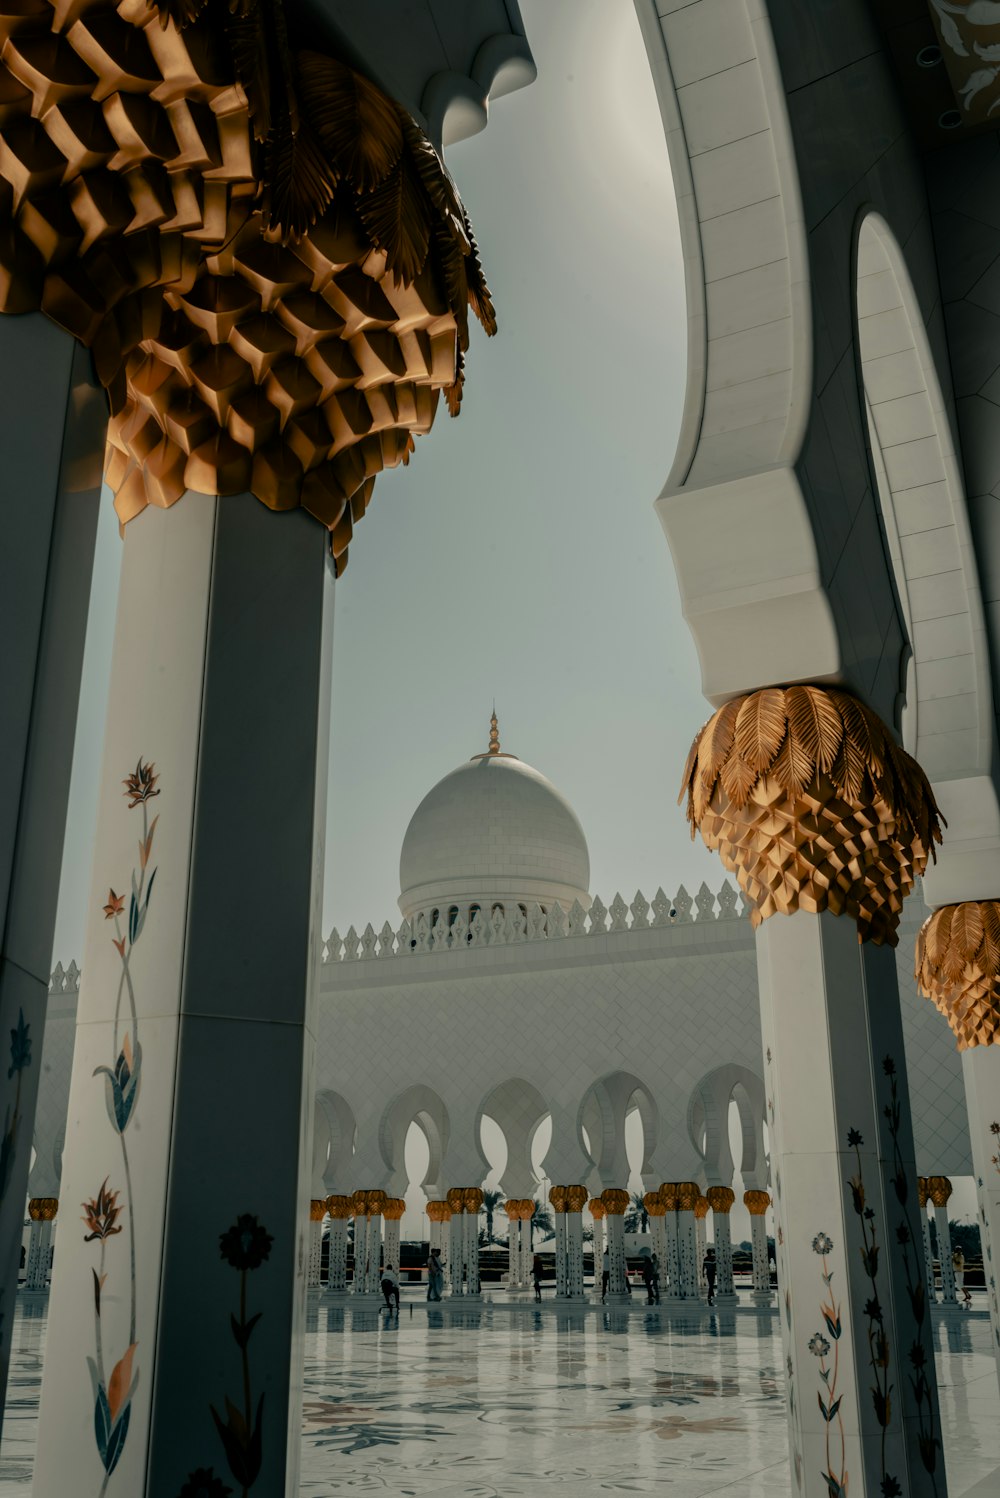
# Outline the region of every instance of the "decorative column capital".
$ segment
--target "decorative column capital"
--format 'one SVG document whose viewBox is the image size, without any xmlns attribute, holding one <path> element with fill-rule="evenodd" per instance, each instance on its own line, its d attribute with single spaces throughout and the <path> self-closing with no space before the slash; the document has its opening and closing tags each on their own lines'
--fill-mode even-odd
<svg viewBox="0 0 1000 1498">
<path fill-rule="evenodd" d="M 589 1194 L 586 1187 L 581 1184 L 572 1184 L 566 1187 L 567 1199 L 566 1211 L 580 1214 L 587 1203 Z"/>
<path fill-rule="evenodd" d="M 517 1199 L 508 1199 L 504 1204 L 504 1209 L 511 1223 L 520 1219 L 520 1201 Z"/>
<path fill-rule="evenodd" d="M 677 1183 L 677 1194 L 678 1210 L 693 1211 L 700 1195 L 700 1189 L 696 1182 L 685 1181 Z"/>
<path fill-rule="evenodd" d="M 705 1197 L 714 1214 L 728 1215 L 735 1201 L 735 1193 L 730 1187 L 720 1186 L 711 1186 L 706 1190 Z"/>
<path fill-rule="evenodd" d="M 352 1194 L 351 1198 L 352 1214 L 355 1217 L 361 1217 L 367 1215 L 367 1192 L 363 1189 L 356 1189 Z"/>
<path fill-rule="evenodd" d="M 447 1203 L 453 1215 L 464 1213 L 464 1193 L 463 1188 L 454 1187 L 449 1189 L 446 1195 Z"/>
<path fill-rule="evenodd" d="M 594 1197 L 588 1201 L 588 1208 L 593 1218 L 597 1221 L 603 1220 L 606 1215 L 606 1209 L 604 1201 L 599 1197 Z"/>
<path fill-rule="evenodd" d="M 927 1178 L 927 1191 L 933 1206 L 942 1208 L 946 1206 L 953 1192 L 952 1184 L 949 1178 L 945 1176 L 932 1176 Z"/>
<path fill-rule="evenodd" d="M 519 1199 L 519 1216 L 522 1221 L 530 1222 L 534 1215 L 536 1207 L 536 1202 L 532 1199 Z"/>
<path fill-rule="evenodd" d="M 463 1206 L 466 1213 L 472 1215 L 477 1215 L 482 1207 L 484 1197 L 482 1189 L 476 1186 L 463 1188 Z"/>
<path fill-rule="evenodd" d="M 55 1219 L 58 1209 L 58 1199 L 50 1197 L 41 1197 L 29 1199 L 28 1210 L 29 1218 L 34 1222 L 49 1222 Z"/>
<path fill-rule="evenodd" d="M 327 1202 L 325 1198 L 323 1199 L 311 1199 L 310 1206 L 310 1222 L 322 1222 L 327 1212 Z"/>
<path fill-rule="evenodd" d="M 751 1217 L 758 1216 L 763 1218 L 771 1204 L 771 1197 L 766 1191 L 758 1190 L 746 1190 L 744 1194 L 744 1203 Z"/>
<path fill-rule="evenodd" d="M 677 1211 L 679 1193 L 678 1182 L 663 1182 L 659 1188 L 658 1195 L 666 1211 Z"/>
<path fill-rule="evenodd" d="M 385 1202 L 382 1213 L 383 1217 L 388 1221 L 399 1221 L 403 1217 L 405 1210 L 405 1200 L 402 1198 L 394 1198 L 388 1197 Z"/>
<path fill-rule="evenodd" d="M 564 1214 L 566 1210 L 567 1198 L 567 1187 L 560 1185 L 555 1185 L 550 1188 L 548 1195 L 549 1202 L 557 1214 Z"/>
<path fill-rule="evenodd" d="M 450 1221 L 452 1214 L 452 1209 L 447 1201 L 437 1200 L 427 1201 L 426 1208 L 427 1216 L 431 1222 L 443 1222 Z"/>
<path fill-rule="evenodd" d="M 206 4 L 130 3 L 114 16 L 113 41 L 92 8 L 42 1 L 16 20 L 16 87 L 5 100 L 0 138 L 13 190 L 0 310 L 15 313 L 41 309 L 89 348 L 110 408 L 108 478 L 122 525 L 151 503 L 169 507 L 188 489 L 213 494 L 253 493 L 273 511 L 303 507 L 329 529 L 338 572 L 379 470 L 408 460 L 415 434 L 429 431 L 442 389 L 453 415 L 459 411 L 470 307 L 490 334 L 497 326 L 467 215 L 442 161 L 412 117 L 371 82 L 335 57 L 293 47 L 257 6 L 244 11 L 237 40 L 221 0 Z M 183 140 L 175 139 L 171 105 L 183 110 Z M 71 124 L 62 118 L 67 107 L 100 124 Z M 294 138 L 300 150 L 270 149 Z"/>
<path fill-rule="evenodd" d="M 659 1192 L 647 1192 L 643 1198 L 644 1205 L 647 1215 L 650 1217 L 656 1218 L 665 1216 L 666 1208 L 660 1196 Z"/>
<path fill-rule="evenodd" d="M 940 908 L 928 917 L 917 935 L 915 954 L 915 976 L 919 990 L 938 1007 L 955 1035 L 959 1052 L 981 1045 L 1000 1044 L 1000 900 L 968 901 Z"/>
<path fill-rule="evenodd" d="M 696 1220 L 702 1220 L 706 1219 L 710 1209 L 710 1205 L 706 1196 L 700 1194 L 694 1208 L 694 1213 Z"/>
<path fill-rule="evenodd" d="M 895 946 L 902 903 L 941 839 L 941 818 L 929 783 L 918 763 L 898 747 L 877 714 L 843 690 L 807 685 L 768 688 L 734 698 L 712 715 L 695 739 L 686 764 L 679 800 L 687 799 L 687 820 L 736 876 L 751 905 L 751 922 L 755 928 L 771 915 L 826 911 L 854 918 L 861 939 Z"/>
<path fill-rule="evenodd" d="M 386 1192 L 380 1189 L 371 1189 L 365 1192 L 366 1212 L 369 1217 L 381 1215 L 388 1199 Z"/>
<path fill-rule="evenodd" d="M 630 1200 L 629 1193 L 625 1190 L 618 1188 L 608 1188 L 602 1191 L 601 1199 L 609 1216 L 623 1216 L 629 1205 Z"/>
<path fill-rule="evenodd" d="M 333 1194 L 327 1197 L 326 1206 L 327 1212 L 331 1219 L 338 1220 L 348 1220 L 354 1213 L 352 1197 L 337 1194 Z"/>
</svg>

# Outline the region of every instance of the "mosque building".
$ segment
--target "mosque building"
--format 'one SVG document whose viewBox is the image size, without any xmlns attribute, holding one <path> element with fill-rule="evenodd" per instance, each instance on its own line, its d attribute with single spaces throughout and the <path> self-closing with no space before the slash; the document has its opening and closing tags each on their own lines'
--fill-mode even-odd
<svg viewBox="0 0 1000 1498">
<path fill-rule="evenodd" d="M 528 1264 L 518 1252 L 520 1212 L 551 1181 L 557 1206 L 576 1185 L 576 1209 L 557 1214 L 557 1266 L 583 1283 L 579 1244 L 586 1200 L 627 1190 L 632 1172 L 626 1149 L 626 1120 L 637 1111 L 641 1123 L 643 1191 L 656 1192 L 663 1182 L 690 1187 L 664 1221 L 655 1205 L 653 1229 L 665 1261 L 687 1240 L 691 1263 L 676 1262 L 673 1289 L 684 1291 L 706 1229 L 725 1247 L 734 1176 L 741 1175 L 757 1249 L 757 1294 L 768 1298 L 764 1209 L 770 1187 L 756 957 L 744 900 L 727 880 L 718 892 L 615 896 L 607 905 L 591 892 L 586 834 L 568 801 L 542 773 L 502 747 L 495 714 L 487 748 L 448 773 L 425 795 L 406 828 L 400 859 L 400 925 L 330 933 L 321 964 L 312 1187 L 311 1278 L 318 1286 L 320 1235 L 330 1214 L 330 1287 L 346 1287 L 347 1219 L 363 1223 L 367 1267 L 352 1282 L 359 1292 L 377 1288 L 377 1234 L 384 1232 L 386 1262 L 398 1247 L 404 1192 L 424 1188 L 432 1236 L 450 1261 L 453 1294 L 469 1293 L 479 1194 L 491 1166 L 482 1146 L 482 1119 L 492 1120 L 507 1147 L 500 1185 L 511 1207 L 511 1288 L 527 1287 Z M 925 913 L 917 894 L 907 905 L 897 957 L 919 1174 L 943 1180 L 972 1173 L 961 1063 L 940 1015 L 915 989 L 911 941 Z M 46 1045 L 48 1067 L 38 1110 L 32 1199 L 57 1199 L 75 1021 L 76 968 L 56 974 Z M 426 1138 L 428 1163 L 423 1181 L 408 1179 L 405 1141 L 414 1124 Z M 28 1278 L 44 1275 L 49 1222 L 33 1224 Z M 547 1120 L 552 1131 L 539 1179 L 533 1142 Z M 736 1105 L 742 1154 L 734 1161 L 728 1118 Z M 723 1293 L 733 1293 L 727 1256 L 723 1253 Z"/>
</svg>

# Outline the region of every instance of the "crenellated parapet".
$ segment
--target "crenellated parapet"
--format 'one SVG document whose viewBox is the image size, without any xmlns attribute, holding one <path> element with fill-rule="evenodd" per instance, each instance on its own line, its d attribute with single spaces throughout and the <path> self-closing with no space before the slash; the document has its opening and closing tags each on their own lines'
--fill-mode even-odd
<svg viewBox="0 0 1000 1498">
<path fill-rule="evenodd" d="M 540 904 L 454 907 L 422 913 L 394 929 L 387 920 L 377 933 L 370 922 L 360 935 L 353 924 L 343 936 L 333 927 L 324 946 L 323 963 L 417 957 L 427 954 L 584 937 L 596 937 L 703 923 L 745 919 L 750 911 L 746 900 L 727 879 L 716 895 L 703 882 L 693 899 L 682 884 L 671 899 L 659 887 L 651 902 L 639 890 L 628 904 L 618 892 L 608 906 L 597 896 L 586 911 L 578 900 L 567 911 L 558 901 L 544 908 Z"/>
</svg>

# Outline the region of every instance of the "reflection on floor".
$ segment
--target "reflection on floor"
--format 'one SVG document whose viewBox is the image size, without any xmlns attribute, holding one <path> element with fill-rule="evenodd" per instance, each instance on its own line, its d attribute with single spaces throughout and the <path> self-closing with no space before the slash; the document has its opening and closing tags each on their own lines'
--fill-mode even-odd
<svg viewBox="0 0 1000 1498">
<path fill-rule="evenodd" d="M 790 1493 L 778 1325 L 773 1313 L 582 1307 L 451 1303 L 432 1306 L 405 1296 L 400 1316 L 321 1295 L 310 1300 L 306 1347 L 306 1384 L 301 1492 L 304 1498 L 360 1493 L 475 1498 L 544 1493 L 557 1486 L 574 1495 L 669 1493 L 676 1498 L 725 1492 L 745 1498 L 782 1498 Z M 1000 1467 L 1000 1403 L 985 1314 L 952 1314 L 936 1320 L 935 1331 L 950 1498 L 961 1498 Z M 29 1498 L 47 1297 L 20 1295 L 15 1322 L 15 1355 L 0 1457 L 0 1498 Z"/>
</svg>

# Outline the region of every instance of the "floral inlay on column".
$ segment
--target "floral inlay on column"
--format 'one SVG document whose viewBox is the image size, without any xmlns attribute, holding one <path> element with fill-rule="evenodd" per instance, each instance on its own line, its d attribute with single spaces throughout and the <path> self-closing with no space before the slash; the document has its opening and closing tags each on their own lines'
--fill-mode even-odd
<svg viewBox="0 0 1000 1498">
<path fill-rule="evenodd" d="M 882 1432 L 881 1443 L 882 1493 L 887 1498 L 894 1498 L 902 1492 L 897 1479 L 886 1471 L 886 1433 L 891 1419 L 893 1386 L 889 1382 L 890 1348 L 885 1329 L 884 1312 L 878 1293 L 879 1247 L 874 1209 L 867 1204 L 860 1153 L 864 1140 L 860 1132 L 852 1127 L 847 1134 L 847 1145 L 855 1150 L 857 1173 L 849 1179 L 853 1208 L 860 1221 L 863 1243 L 861 1254 L 865 1272 L 871 1283 L 871 1294 L 864 1307 L 864 1313 L 868 1323 L 867 1332 L 870 1366 L 875 1380 L 871 1392 L 876 1418 Z"/>
<path fill-rule="evenodd" d="M 109 1190 L 107 1177 L 93 1202 L 85 1203 L 86 1242 L 100 1241 L 100 1269 L 93 1271 L 95 1314 L 95 1357 L 87 1359 L 95 1397 L 94 1429 L 98 1451 L 105 1473 L 100 1492 L 102 1496 L 121 1457 L 128 1431 L 132 1398 L 140 1375 L 134 1359 L 138 1344 L 136 1323 L 137 1279 L 134 1201 L 126 1134 L 135 1114 L 139 1096 L 142 1058 L 132 964 L 133 951 L 144 930 L 156 869 L 148 870 L 158 816 L 149 821 L 148 802 L 160 793 L 154 764 L 139 757 L 135 770 L 123 779 L 129 810 L 142 809 L 142 833 L 138 843 L 139 871 L 133 869 L 126 927 L 122 927 L 126 899 L 111 888 L 103 909 L 106 920 L 114 921 L 113 944 L 119 955 L 121 970 L 117 990 L 112 1040 L 113 1064 L 96 1067 L 93 1076 L 104 1075 L 107 1115 L 120 1143 L 126 1196 L 122 1207 L 117 1206 L 122 1188 Z M 116 1219 L 127 1206 L 130 1254 L 129 1295 L 130 1314 L 127 1346 L 106 1378 L 104 1354 L 105 1340 L 101 1314 L 107 1239 L 122 1230 Z M 130 1023 L 119 1041 L 122 1001 L 127 994 Z"/>
<path fill-rule="evenodd" d="M 834 1275 L 827 1262 L 835 1244 L 826 1232 L 819 1232 L 812 1240 L 812 1249 L 822 1259 L 822 1280 L 827 1294 L 820 1307 L 827 1335 L 818 1331 L 809 1339 L 808 1350 L 819 1359 L 819 1373 L 823 1388 L 817 1393 L 818 1403 L 826 1425 L 825 1451 L 826 1469 L 823 1474 L 827 1482 L 830 1498 L 842 1498 L 848 1492 L 848 1473 L 846 1465 L 846 1445 L 841 1406 L 844 1395 L 837 1393 L 839 1370 L 839 1345 L 842 1329 L 839 1303 L 835 1299 L 831 1288 Z M 830 1439 L 835 1421 L 839 1442 L 839 1460 L 833 1461 L 834 1442 Z"/>
<path fill-rule="evenodd" d="M 14 1102 L 5 1108 L 4 1129 L 0 1145 L 0 1201 L 2 1201 L 8 1187 L 16 1152 L 18 1132 L 21 1116 L 21 1095 L 22 1085 L 21 1074 L 25 1068 L 31 1064 L 31 1050 L 30 1027 L 24 1020 L 23 1009 L 19 1008 L 17 1025 L 10 1030 L 11 1041 L 10 1052 L 11 1061 L 7 1074 L 8 1082 L 16 1077 Z M 3 1341 L 5 1314 L 0 1310 L 0 1345 Z M 0 1303 L 4 1294 L 0 1290 Z"/>
</svg>

